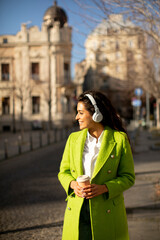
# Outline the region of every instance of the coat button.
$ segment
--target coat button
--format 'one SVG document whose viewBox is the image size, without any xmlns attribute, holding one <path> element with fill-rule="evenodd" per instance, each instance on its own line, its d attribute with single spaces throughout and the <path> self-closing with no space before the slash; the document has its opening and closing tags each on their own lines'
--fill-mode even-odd
<svg viewBox="0 0 160 240">
<path fill-rule="evenodd" d="M 110 170 L 108 170 L 108 174 L 109 174 L 113 171 Z"/>
<path fill-rule="evenodd" d="M 68 206 L 68 210 L 71 210 L 70 206 L 69 208 Z"/>
<path fill-rule="evenodd" d="M 110 213 L 112 211 L 109 209 L 108 208 L 107 213 Z"/>
<path fill-rule="evenodd" d="M 111 155 L 112 160 L 115 156 L 113 155 Z"/>
</svg>

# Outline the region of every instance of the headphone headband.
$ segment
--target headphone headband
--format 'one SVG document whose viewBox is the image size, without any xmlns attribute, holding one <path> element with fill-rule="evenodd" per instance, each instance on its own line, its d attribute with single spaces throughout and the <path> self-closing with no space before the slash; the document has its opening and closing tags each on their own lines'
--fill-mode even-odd
<svg viewBox="0 0 160 240">
<path fill-rule="evenodd" d="M 94 107 L 95 111 L 95 112 L 92 117 L 93 121 L 97 122 L 101 122 L 103 120 L 103 116 L 101 112 L 99 110 L 99 108 L 98 108 L 95 100 L 91 94 L 85 94 L 85 96 L 87 96 L 91 102 Z"/>
<path fill-rule="evenodd" d="M 85 94 L 85 96 L 87 96 L 91 102 L 94 107 L 96 105 L 97 106 L 96 102 L 92 95 L 88 94 Z"/>
</svg>

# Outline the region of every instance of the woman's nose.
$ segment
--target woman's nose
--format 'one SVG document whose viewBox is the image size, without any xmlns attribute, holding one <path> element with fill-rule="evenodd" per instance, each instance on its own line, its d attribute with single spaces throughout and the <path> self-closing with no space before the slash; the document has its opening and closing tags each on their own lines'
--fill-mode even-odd
<svg viewBox="0 0 160 240">
<path fill-rule="evenodd" d="M 78 112 L 75 118 L 77 121 L 78 119 Z"/>
</svg>

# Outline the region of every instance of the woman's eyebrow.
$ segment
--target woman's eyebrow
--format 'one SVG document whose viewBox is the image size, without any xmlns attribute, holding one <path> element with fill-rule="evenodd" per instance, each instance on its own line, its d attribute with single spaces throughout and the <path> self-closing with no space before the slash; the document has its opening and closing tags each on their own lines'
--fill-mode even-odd
<svg viewBox="0 0 160 240">
<path fill-rule="evenodd" d="M 81 112 L 79 111 L 83 112 L 83 110 L 79 109 L 76 110 L 79 112 Z"/>
</svg>

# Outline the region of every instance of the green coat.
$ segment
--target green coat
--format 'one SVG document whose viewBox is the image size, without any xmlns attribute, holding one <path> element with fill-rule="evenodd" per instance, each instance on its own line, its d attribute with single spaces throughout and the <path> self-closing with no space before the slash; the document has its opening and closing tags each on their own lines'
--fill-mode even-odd
<svg viewBox="0 0 160 240">
<path fill-rule="evenodd" d="M 110 192 L 98 196 L 89 200 L 91 222 L 92 236 L 93 240 L 129 240 L 126 213 L 124 202 L 123 192 L 134 184 L 135 179 L 133 158 L 132 155 L 131 148 L 125 133 L 113 130 L 108 127 L 105 127 L 104 133 L 99 154 L 96 163 L 94 171 L 91 180 L 91 184 L 105 184 Z M 78 176 L 83 174 L 82 159 L 84 146 L 87 134 L 87 128 L 78 132 L 72 133 L 69 137 L 67 141 L 62 160 L 58 177 L 67 194 L 67 205 L 65 213 L 62 240 L 79 240 L 79 221 L 81 209 L 84 199 L 76 196 L 73 191 L 69 186 L 72 180 L 76 180 Z"/>
</svg>

